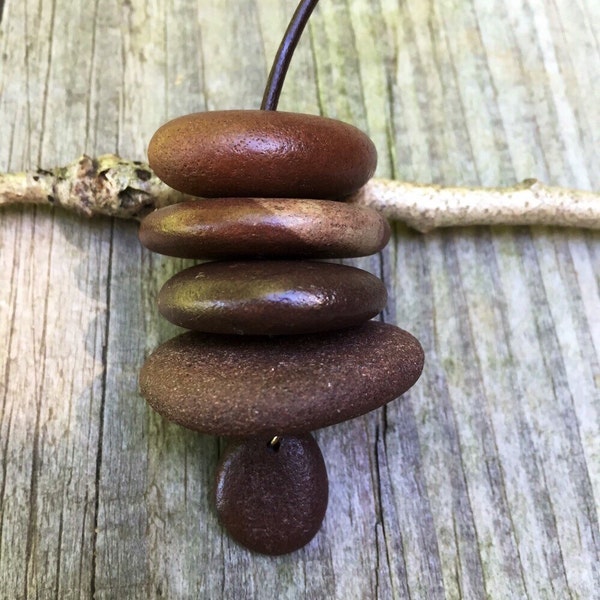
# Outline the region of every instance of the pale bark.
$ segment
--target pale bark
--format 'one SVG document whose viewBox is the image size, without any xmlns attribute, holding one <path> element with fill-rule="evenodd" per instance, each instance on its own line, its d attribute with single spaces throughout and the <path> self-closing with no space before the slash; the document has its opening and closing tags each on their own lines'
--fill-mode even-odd
<svg viewBox="0 0 600 600">
<path fill-rule="evenodd" d="M 591 192 L 548 186 L 535 179 L 529 179 L 512 186 L 487 188 L 483 187 L 452 187 L 404 182 L 386 179 L 372 179 L 350 202 L 369 206 L 381 212 L 390 219 L 398 220 L 419 231 L 424 233 L 440 227 L 448 227 L 478 225 L 544 225 L 596 229 L 600 228 L 600 194 Z"/>
</svg>

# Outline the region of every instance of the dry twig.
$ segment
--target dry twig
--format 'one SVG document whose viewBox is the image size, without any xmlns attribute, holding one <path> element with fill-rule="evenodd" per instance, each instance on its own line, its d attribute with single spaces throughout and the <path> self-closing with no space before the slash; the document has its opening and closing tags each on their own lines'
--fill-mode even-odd
<svg viewBox="0 0 600 600">
<path fill-rule="evenodd" d="M 547 186 L 534 179 L 529 179 L 513 186 L 500 188 L 466 187 L 449 187 L 401 182 L 393 180 L 373 179 L 357 193 L 352 202 L 373 207 L 391 219 L 405 222 L 409 226 L 423 233 L 439 227 L 479 225 L 546 225 L 600 229 L 600 194 L 591 192 Z"/>
<path fill-rule="evenodd" d="M 147 164 L 140 162 L 130 162 L 110 153 L 93 159 L 85 155 L 65 167 L 17 173 L 0 174 L 0 205 L 17 204 L 30 204 L 59 206 L 89 217 L 102 215 L 114 217 L 140 219 L 156 208 L 179 202 L 191 198 L 175 191 L 157 178 Z"/>
<path fill-rule="evenodd" d="M 469 188 L 419 184 L 374 178 L 349 201 L 375 208 L 391 219 L 402 221 L 421 232 L 426 232 L 438 227 L 505 224 L 510 225 L 527 225 L 538 224 L 600 229 L 600 194 L 596 193 L 546 186 L 536 180 L 527 180 L 512 187 L 498 188 Z M 0 174 L 0 205 L 15 204 L 50 204 L 67 208 L 87 216 L 101 215 L 140 219 L 151 210 L 191 198 L 169 188 L 156 177 L 147 164 L 125 160 L 115 155 L 104 155 L 96 159 L 84 156 L 66 167 L 22 173 Z"/>
</svg>

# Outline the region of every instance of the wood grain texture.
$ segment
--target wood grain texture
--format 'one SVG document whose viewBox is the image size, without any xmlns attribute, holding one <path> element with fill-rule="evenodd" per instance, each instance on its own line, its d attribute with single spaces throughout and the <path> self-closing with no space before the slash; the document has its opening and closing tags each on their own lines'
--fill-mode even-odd
<svg viewBox="0 0 600 600">
<path fill-rule="evenodd" d="M 140 248 L 134 224 L 105 220 L 90 222 L 56 210 L 7 207 L 0 218 L 0 598 L 292 598 L 495 598 L 600 598 L 600 392 L 600 233 L 542 228 L 473 228 L 420 235 L 397 224 L 391 244 L 381 255 L 349 262 L 383 276 L 391 296 L 383 318 L 413 332 L 424 344 L 427 365 L 421 381 L 405 397 L 370 415 L 317 432 L 331 481 L 330 505 L 322 530 L 307 548 L 286 557 L 268 558 L 247 553 L 223 535 L 208 500 L 220 447 L 218 440 L 188 432 L 155 416 L 137 393 L 137 372 L 146 355 L 176 330 L 158 317 L 154 299 L 161 284 L 187 262 L 154 256 Z M 600 190 L 600 4 L 594 0 L 321 0 L 292 64 L 279 108 L 335 116 L 365 129 L 377 144 L 380 176 L 446 184 L 507 185 L 528 177 L 575 188 Z M 258 107 L 268 67 L 296 0 L 94 0 L 90 2 L 0 0 L 0 170 L 64 164 L 82 154 L 116 153 L 141 160 L 153 131 L 167 119 L 197 110 Z"/>
</svg>

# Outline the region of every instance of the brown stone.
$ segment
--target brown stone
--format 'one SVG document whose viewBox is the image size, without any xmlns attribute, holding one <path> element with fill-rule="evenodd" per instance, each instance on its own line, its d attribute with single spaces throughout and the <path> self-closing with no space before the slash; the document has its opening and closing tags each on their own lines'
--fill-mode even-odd
<svg viewBox="0 0 600 600">
<path fill-rule="evenodd" d="M 419 343 L 412 335 L 392 325 L 370 321 L 358 327 L 332 332 L 300 336 L 263 337 L 229 336 L 188 332 L 160 345 L 144 364 L 140 376 L 141 392 L 152 407 L 166 418 L 188 428 L 211 434 L 229 436 L 276 435 L 307 432 L 353 418 L 379 407 L 401 395 L 417 381 L 423 368 L 423 352 Z"/>
<path fill-rule="evenodd" d="M 359 324 L 377 315 L 385 305 L 387 297 L 385 286 L 378 278 L 364 270 L 339 264 L 311 261 L 228 261 L 206 263 L 189 268 L 177 274 L 165 283 L 159 294 L 158 303 L 160 313 L 174 324 L 197 331 L 230 334 L 263 335 L 280 335 L 317 332 L 343 328 Z"/>
<path fill-rule="evenodd" d="M 170 186 L 182 192 L 201 197 L 252 197 L 338 199 L 357 191 L 374 173 L 377 158 L 375 146 L 364 133 L 349 124 L 319 116 L 277 111 L 235 110 L 197 113 L 177 118 L 160 127 L 151 140 L 148 150 L 149 163 L 157 175 Z"/>
<path fill-rule="evenodd" d="M 218 466 L 216 478 L 215 503 L 220 521 L 235 540 L 250 549 L 264 554 L 277 555 L 288 553 L 300 548 L 309 542 L 319 530 L 326 511 L 328 500 L 328 481 L 326 469 L 321 452 L 315 440 L 309 434 L 300 437 L 284 436 L 274 444 L 264 437 L 235 441 L 227 446 Z"/>
<path fill-rule="evenodd" d="M 389 240 L 390 230 L 387 220 L 376 211 L 366 207 L 325 200 L 242 198 L 222 198 L 184 202 L 154 211 L 143 220 L 139 233 L 141 242 L 152 251 L 171 256 L 209 259 L 267 257 L 278 258 L 339 258 L 365 256 L 381 250 Z"/>
</svg>

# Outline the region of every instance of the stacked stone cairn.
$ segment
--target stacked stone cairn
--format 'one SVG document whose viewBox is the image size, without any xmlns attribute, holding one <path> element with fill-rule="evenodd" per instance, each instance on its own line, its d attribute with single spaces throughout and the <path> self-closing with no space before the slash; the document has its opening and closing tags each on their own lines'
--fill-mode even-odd
<svg viewBox="0 0 600 600">
<path fill-rule="evenodd" d="M 376 150 L 369 138 L 353 126 L 328 118 L 284 112 L 239 110 L 191 114 L 168 122 L 157 131 L 149 145 L 150 166 L 167 185 L 199 199 L 156 210 L 141 223 L 140 240 L 150 250 L 171 256 L 211 260 L 184 270 L 168 280 L 159 293 L 159 312 L 171 322 L 190 330 L 161 345 L 145 362 L 140 375 L 140 390 L 150 405 L 165 418 L 197 431 L 225 437 L 229 440 L 216 472 L 215 500 L 219 518 L 234 539 L 253 550 L 270 555 L 294 551 L 310 541 L 319 529 L 327 507 L 328 480 L 323 457 L 310 431 L 362 415 L 398 397 L 416 382 L 423 367 L 423 352 L 418 340 L 400 328 L 372 320 L 386 305 L 386 289 L 380 280 L 364 270 L 320 260 L 365 256 L 382 250 L 391 234 L 387 222 L 377 211 L 342 202 L 370 179 L 376 167 Z"/>
</svg>

